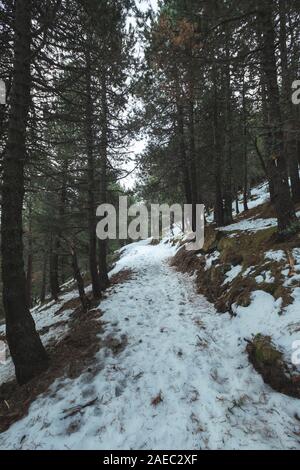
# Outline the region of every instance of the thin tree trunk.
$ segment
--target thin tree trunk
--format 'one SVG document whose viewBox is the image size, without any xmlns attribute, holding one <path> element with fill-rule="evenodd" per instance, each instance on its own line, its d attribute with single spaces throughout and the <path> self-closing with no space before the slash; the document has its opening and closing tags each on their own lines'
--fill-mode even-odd
<svg viewBox="0 0 300 470">
<path fill-rule="evenodd" d="M 63 175 L 61 191 L 59 197 L 59 206 L 58 211 L 59 223 L 56 229 L 56 233 L 51 233 L 50 250 L 50 288 L 52 299 L 57 301 L 59 296 L 60 290 L 59 272 L 60 260 L 59 251 L 60 253 L 61 245 L 62 227 L 64 227 L 65 221 L 65 210 L 67 199 L 67 186 L 66 175 L 68 171 L 68 163 L 66 159 L 63 165 L 63 169 L 62 173 Z M 63 265 L 61 262 L 61 268 Z"/>
<path fill-rule="evenodd" d="M 232 211 L 232 205 L 233 201 L 232 192 L 232 171 L 233 173 L 232 164 L 232 127 L 231 96 L 231 80 L 230 61 L 229 38 L 228 28 L 226 26 L 226 43 L 225 47 L 226 53 L 226 60 L 224 81 L 225 81 L 226 104 L 225 117 L 226 115 L 225 146 L 225 165 L 226 173 L 224 189 L 224 224 L 227 225 L 231 224 L 233 222 Z"/>
<path fill-rule="evenodd" d="M 243 105 L 243 159 L 244 173 L 243 178 L 244 176 L 243 195 L 243 201 L 244 211 L 248 211 L 248 159 L 247 130 L 247 107 L 246 100 L 245 79 L 245 75 L 243 75 L 243 89 L 242 93 Z"/>
<path fill-rule="evenodd" d="M 194 233 L 196 230 L 196 215 L 197 213 L 196 208 L 198 201 L 197 178 L 196 152 L 195 141 L 195 135 L 194 112 L 194 82 L 193 63 L 192 52 L 187 50 L 191 62 L 188 73 L 189 73 L 188 94 L 189 92 L 188 101 L 188 109 L 189 127 L 188 131 L 189 135 L 189 171 L 191 187 L 192 211 L 192 229 Z"/>
<path fill-rule="evenodd" d="M 33 251 L 32 228 L 32 203 L 33 202 L 29 201 L 28 230 L 28 245 L 27 268 L 26 281 L 27 303 L 30 309 L 31 307 L 32 309 L 32 285 L 33 263 Z"/>
<path fill-rule="evenodd" d="M 267 164 L 265 160 L 264 156 L 267 156 L 271 154 L 271 142 L 272 138 L 269 126 L 269 116 L 267 104 L 267 97 L 265 80 L 263 78 L 264 73 L 262 71 L 261 78 L 261 91 L 262 107 L 262 111 L 263 123 L 265 127 L 265 132 L 263 138 L 264 151 L 264 155 L 261 152 L 259 148 L 257 138 L 254 142 L 257 154 L 259 158 L 262 167 L 265 173 L 268 180 L 269 185 L 270 199 L 273 204 L 274 198 L 274 184 L 271 178 L 269 173 Z"/>
<path fill-rule="evenodd" d="M 100 199 L 102 204 L 107 202 L 107 162 L 108 154 L 107 156 L 108 146 L 108 118 L 107 95 L 107 80 L 106 71 L 103 69 L 101 77 L 101 104 L 102 112 L 101 133 L 100 156 L 101 160 L 100 183 Z M 107 263 L 107 240 L 99 240 L 99 273 L 101 288 L 103 291 L 108 287 L 109 283 Z"/>
<path fill-rule="evenodd" d="M 175 80 L 176 94 L 176 121 L 177 133 L 179 144 L 179 150 L 180 164 L 182 171 L 182 184 L 185 196 L 185 200 L 186 204 L 192 204 L 192 200 L 191 185 L 188 166 L 187 163 L 187 156 L 185 139 L 184 130 L 184 122 L 183 109 L 180 95 L 180 91 L 178 73 L 177 66 L 174 69 Z"/>
<path fill-rule="evenodd" d="M 90 302 L 88 298 L 85 293 L 83 277 L 82 277 L 78 262 L 77 256 L 74 244 L 71 244 L 71 245 L 72 266 L 74 279 L 76 280 L 79 295 L 82 306 L 84 312 L 87 312 L 90 308 Z"/>
<path fill-rule="evenodd" d="M 51 296 L 53 300 L 57 301 L 59 296 L 60 290 L 58 274 L 58 249 L 60 245 L 58 238 L 55 236 L 51 235 L 50 248 L 50 262 L 49 266 L 50 274 L 50 286 Z"/>
<path fill-rule="evenodd" d="M 23 254 L 22 225 L 22 216 L 24 193 L 24 164 L 26 156 L 26 128 L 28 117 L 30 101 L 31 81 L 30 61 L 31 53 L 31 1 L 16 0 L 15 9 L 14 69 L 8 132 L 7 146 L 3 161 L 3 179 L 1 220 L 2 240 L 2 259 L 3 301 L 6 318 L 6 335 L 11 354 L 15 367 L 16 377 L 19 384 L 25 384 L 48 367 L 48 357 L 36 330 L 34 321 L 30 313 L 27 301 Z"/>
<path fill-rule="evenodd" d="M 236 208 L 236 214 L 239 215 L 240 213 L 239 204 L 239 200 L 238 193 L 237 191 L 235 200 Z"/>
<path fill-rule="evenodd" d="M 217 226 L 224 226 L 224 212 L 222 190 L 221 162 L 221 158 L 219 144 L 219 136 L 218 127 L 219 123 L 218 116 L 218 106 L 217 79 L 216 74 L 214 69 L 213 76 L 214 86 L 214 90 L 213 127 L 214 149 L 214 165 L 215 187 L 215 195 L 214 216 L 214 220 Z"/>
<path fill-rule="evenodd" d="M 40 301 L 42 304 L 45 300 L 46 296 L 47 278 L 47 268 L 48 254 L 46 250 L 44 250 L 43 259 L 42 278 L 42 282 L 40 296 Z"/>
<path fill-rule="evenodd" d="M 89 266 L 91 278 L 93 295 L 96 299 L 101 299 L 101 286 L 97 263 L 97 248 L 96 225 L 95 189 L 95 168 L 93 144 L 94 141 L 93 136 L 93 131 L 92 127 L 93 123 L 93 110 L 91 82 L 91 61 L 90 52 L 87 50 L 86 57 L 86 148 L 88 164 L 88 170 L 87 174 L 88 178 L 88 217 L 89 239 Z"/>
</svg>

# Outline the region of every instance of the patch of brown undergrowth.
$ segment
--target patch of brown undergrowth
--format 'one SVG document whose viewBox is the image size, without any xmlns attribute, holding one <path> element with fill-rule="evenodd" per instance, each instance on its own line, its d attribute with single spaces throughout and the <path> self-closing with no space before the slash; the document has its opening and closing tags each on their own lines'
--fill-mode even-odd
<svg viewBox="0 0 300 470">
<path fill-rule="evenodd" d="M 192 274 L 196 271 L 201 268 L 201 263 L 200 259 L 196 256 L 195 252 L 191 251 L 185 249 L 185 247 L 182 247 L 170 261 L 171 266 L 176 267 L 181 272 L 185 273 Z"/>
<path fill-rule="evenodd" d="M 80 298 L 73 298 L 64 303 L 64 304 L 56 313 L 55 315 L 58 315 L 68 310 L 75 310 L 81 307 L 81 305 Z"/>
<path fill-rule="evenodd" d="M 236 221 L 245 220 L 245 219 L 254 218 L 254 219 L 263 218 L 263 219 L 272 218 L 276 217 L 275 211 L 273 205 L 269 202 L 263 204 L 248 210 L 249 211 L 243 212 L 237 216 Z"/>
<path fill-rule="evenodd" d="M 162 393 L 161 391 L 158 395 L 151 400 L 151 404 L 153 407 L 157 407 L 159 404 L 163 402 L 163 398 Z"/>
<path fill-rule="evenodd" d="M 134 279 L 135 272 L 133 270 L 129 269 L 124 269 L 120 271 L 112 276 L 110 280 L 110 286 L 114 286 L 115 285 L 124 283 Z"/>
<path fill-rule="evenodd" d="M 152 239 L 150 243 L 150 246 L 156 246 L 160 244 L 160 240 L 156 239 Z"/>
<path fill-rule="evenodd" d="M 201 253 L 188 251 L 183 246 L 171 261 L 171 265 L 181 272 L 192 274 L 196 274 L 196 285 L 199 293 L 204 294 L 210 302 L 214 302 L 219 312 L 232 312 L 232 304 L 246 306 L 250 305 L 252 292 L 256 290 L 263 290 L 273 295 L 275 299 L 281 298 L 283 308 L 292 303 L 293 299 L 290 288 L 284 286 L 282 271 L 286 264 L 286 260 L 279 262 L 265 259 L 265 252 L 271 250 L 283 250 L 287 255 L 287 259 L 291 260 L 292 249 L 300 245 L 300 233 L 295 234 L 286 240 L 281 241 L 276 238 L 276 229 L 272 227 L 254 233 L 240 232 L 234 235 L 216 230 L 213 226 L 208 226 L 206 232 L 206 241 Z M 233 280 L 229 283 L 224 285 L 226 274 L 231 267 L 238 265 L 242 266 L 242 272 Z M 205 256 L 216 250 L 220 252 L 219 260 L 213 262 L 211 269 L 206 269 L 206 263 Z M 265 272 L 270 272 L 273 278 L 273 282 L 257 282 L 255 278 Z M 246 276 L 242 275 L 249 268 L 253 269 Z"/>
</svg>

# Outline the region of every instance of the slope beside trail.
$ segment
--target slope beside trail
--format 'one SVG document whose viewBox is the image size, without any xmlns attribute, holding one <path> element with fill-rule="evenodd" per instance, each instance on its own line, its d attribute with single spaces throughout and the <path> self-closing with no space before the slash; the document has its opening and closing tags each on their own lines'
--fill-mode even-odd
<svg viewBox="0 0 300 470">
<path fill-rule="evenodd" d="M 299 401 L 277 393 L 267 386 L 249 363 L 245 350 L 243 323 L 225 314 L 216 313 L 214 306 L 195 292 L 192 279 L 178 273 L 168 266 L 168 260 L 175 252 L 175 248 L 168 244 L 153 246 L 147 240 L 127 246 L 122 252 L 122 257 L 114 269 L 115 273 L 126 268 L 134 271 L 134 277 L 127 282 L 114 287 L 114 292 L 101 302 L 103 334 L 123 341 L 126 345 L 117 355 L 104 347 L 100 350 L 92 367 L 75 380 L 65 378 L 57 380 L 46 394 L 38 398 L 30 407 L 29 414 L 0 435 L 0 448 L 31 449 L 265 449 L 300 448 L 299 428 Z M 85 403 L 92 404 L 69 416 L 66 411 Z"/>
</svg>

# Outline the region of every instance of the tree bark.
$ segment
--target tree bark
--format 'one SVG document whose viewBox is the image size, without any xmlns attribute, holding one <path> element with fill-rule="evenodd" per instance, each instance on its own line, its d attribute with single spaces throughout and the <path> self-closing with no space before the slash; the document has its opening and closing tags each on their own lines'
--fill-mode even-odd
<svg viewBox="0 0 300 470">
<path fill-rule="evenodd" d="M 243 200 L 244 212 L 248 211 L 248 155 L 248 150 L 247 139 L 248 135 L 247 130 L 247 110 L 246 97 L 245 80 L 245 76 L 243 73 L 243 87 L 242 91 L 243 109 L 243 168 L 243 177 L 244 181 L 243 190 Z"/>
<path fill-rule="evenodd" d="M 108 143 L 108 117 L 107 94 L 107 76 L 106 71 L 104 68 L 101 75 L 101 108 L 102 112 L 101 127 L 100 160 L 100 196 L 101 204 L 107 203 L 107 175 Z M 107 261 L 107 240 L 99 240 L 99 273 L 101 288 L 101 290 L 105 290 L 109 284 Z"/>
<path fill-rule="evenodd" d="M 213 119 L 214 159 L 214 166 L 215 188 L 214 220 L 217 226 L 224 226 L 224 210 L 223 203 L 222 186 L 221 163 L 221 157 L 219 145 L 219 132 L 218 125 L 219 127 L 218 110 L 218 104 L 217 79 L 216 74 L 214 69 L 213 73 L 214 89 L 214 100 L 213 115 Z"/>
<path fill-rule="evenodd" d="M 23 257 L 22 216 L 24 193 L 24 166 L 26 155 L 26 128 L 30 104 L 31 78 L 30 64 L 31 56 L 31 1 L 16 0 L 15 11 L 14 66 L 8 129 L 7 146 L 3 161 L 3 178 L 1 223 L 2 237 L 2 266 L 3 288 L 3 301 L 6 318 L 6 335 L 11 354 L 15 367 L 16 377 L 19 384 L 25 384 L 48 367 L 48 357 L 37 332 L 34 321 L 30 313 L 26 293 L 26 282 Z"/>
<path fill-rule="evenodd" d="M 289 175 L 290 175 L 292 196 L 295 203 L 300 202 L 300 185 L 299 170 L 297 150 L 297 141 L 296 136 L 297 122 L 293 105 L 290 96 L 292 88 L 292 82 L 288 62 L 287 39 L 287 32 L 286 28 L 287 16 L 286 0 L 279 0 L 280 24 L 280 49 L 282 78 L 282 106 L 284 121 L 284 148 L 287 156 Z"/>
<path fill-rule="evenodd" d="M 280 100 L 275 51 L 275 34 L 272 15 L 273 0 L 267 0 L 263 3 L 257 0 L 258 8 L 258 20 L 261 24 L 262 38 L 262 50 L 263 61 L 262 65 L 266 82 L 268 111 L 270 120 L 269 125 L 272 138 L 270 143 L 271 150 L 271 154 L 268 161 L 268 171 L 273 187 L 274 192 L 273 197 L 273 202 L 277 217 L 278 223 L 278 232 L 282 235 L 293 228 L 297 220 L 290 192 L 287 171 L 287 164 L 284 153 L 283 135 L 282 128 L 282 119 L 280 105 Z"/>
<path fill-rule="evenodd" d="M 233 198 L 232 195 L 232 175 L 233 171 L 232 164 L 232 121 L 231 98 L 231 80 L 230 59 L 229 40 L 229 36 L 228 27 L 226 27 L 226 45 L 225 43 L 226 61 L 224 78 L 225 84 L 225 92 L 226 100 L 225 107 L 226 105 L 225 114 L 225 123 L 226 127 L 225 132 L 225 157 L 226 173 L 224 189 L 224 224 L 227 225 L 231 224 L 233 222 L 232 211 Z"/>
<path fill-rule="evenodd" d="M 33 251 L 32 228 L 32 205 L 31 201 L 29 201 L 28 218 L 28 245 L 27 268 L 26 281 L 27 303 L 30 309 L 31 307 L 32 309 L 32 285 L 33 263 Z"/>
<path fill-rule="evenodd" d="M 89 266 L 91 278 L 93 295 L 95 299 L 101 299 L 101 286 L 97 263 L 97 247 L 96 224 L 95 190 L 95 167 L 93 143 L 94 142 L 93 135 L 93 111 L 92 94 L 91 71 L 91 62 L 90 51 L 87 49 L 86 56 L 86 147 L 88 166 L 87 176 L 88 178 L 87 187 L 88 193 L 88 219 L 89 241 Z"/>
<path fill-rule="evenodd" d="M 85 293 L 84 284 L 84 283 L 78 263 L 77 255 L 76 252 L 74 244 L 71 244 L 71 245 L 72 266 L 74 279 L 76 280 L 79 295 L 82 306 L 84 312 L 87 312 L 90 308 L 90 302 L 88 298 Z"/>
<path fill-rule="evenodd" d="M 180 166 L 182 173 L 182 184 L 184 192 L 186 204 L 192 204 L 192 198 L 191 185 L 188 166 L 187 157 L 186 145 L 184 131 L 184 118 L 182 102 L 180 94 L 180 90 L 178 73 L 177 66 L 174 69 L 175 82 L 176 96 L 176 123 L 178 142 L 180 162 Z"/>
<path fill-rule="evenodd" d="M 60 290 L 58 274 L 59 261 L 58 256 L 58 251 L 60 244 L 60 243 L 57 236 L 53 235 L 51 235 L 50 248 L 50 261 L 49 265 L 50 275 L 50 286 L 51 296 L 53 300 L 57 301 L 59 296 Z"/>
<path fill-rule="evenodd" d="M 192 217 L 192 228 L 193 232 L 196 232 L 196 216 L 197 212 L 196 208 L 198 201 L 197 174 L 196 154 L 195 137 L 195 115 L 194 106 L 195 108 L 194 99 L 195 101 L 194 91 L 195 85 L 194 81 L 193 58 L 193 54 L 191 50 L 187 50 L 187 54 L 189 58 L 188 79 L 188 119 L 189 151 L 189 172 L 191 188 Z"/>
<path fill-rule="evenodd" d="M 46 250 L 44 250 L 43 259 L 42 278 L 42 282 L 40 296 L 40 302 L 42 303 L 44 302 L 46 297 L 47 273 L 47 263 L 48 255 Z"/>
</svg>

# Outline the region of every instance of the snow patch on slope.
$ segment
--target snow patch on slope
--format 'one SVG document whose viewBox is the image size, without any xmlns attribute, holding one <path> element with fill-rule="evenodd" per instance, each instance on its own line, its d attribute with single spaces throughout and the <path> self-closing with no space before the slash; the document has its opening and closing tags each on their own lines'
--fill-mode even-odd
<svg viewBox="0 0 300 470">
<path fill-rule="evenodd" d="M 163 244 L 152 246 L 140 241 L 122 250 L 123 255 L 113 272 L 126 268 L 134 269 L 137 277 L 127 283 L 114 287 L 114 293 L 101 303 L 106 336 L 127 337 L 127 346 L 117 357 L 104 348 L 96 355 L 96 368 L 94 373 L 87 372 L 75 380 L 61 379 L 53 384 L 48 394 L 40 397 L 31 406 L 28 416 L 16 423 L 0 437 L 0 447 L 4 449 L 112 449 L 293 449 L 300 448 L 298 435 L 300 428 L 295 416 L 299 411 L 299 401 L 282 395 L 271 390 L 248 362 L 244 338 L 259 332 L 275 335 L 277 341 L 288 349 L 293 335 L 282 337 L 282 331 L 294 324 L 299 315 L 300 291 L 295 291 L 295 303 L 280 316 L 280 301 L 275 301 L 271 295 L 260 291 L 254 293 L 250 307 L 235 307 L 236 319 L 228 314 L 217 314 L 213 306 L 203 297 L 198 295 L 190 278 L 171 269 L 166 262 L 175 252 L 176 248 Z M 97 399 L 95 404 L 84 409 L 74 417 L 66 417 L 66 410 L 73 406 Z M 161 399 L 155 407 L 152 402 L 159 395 Z"/>
</svg>

